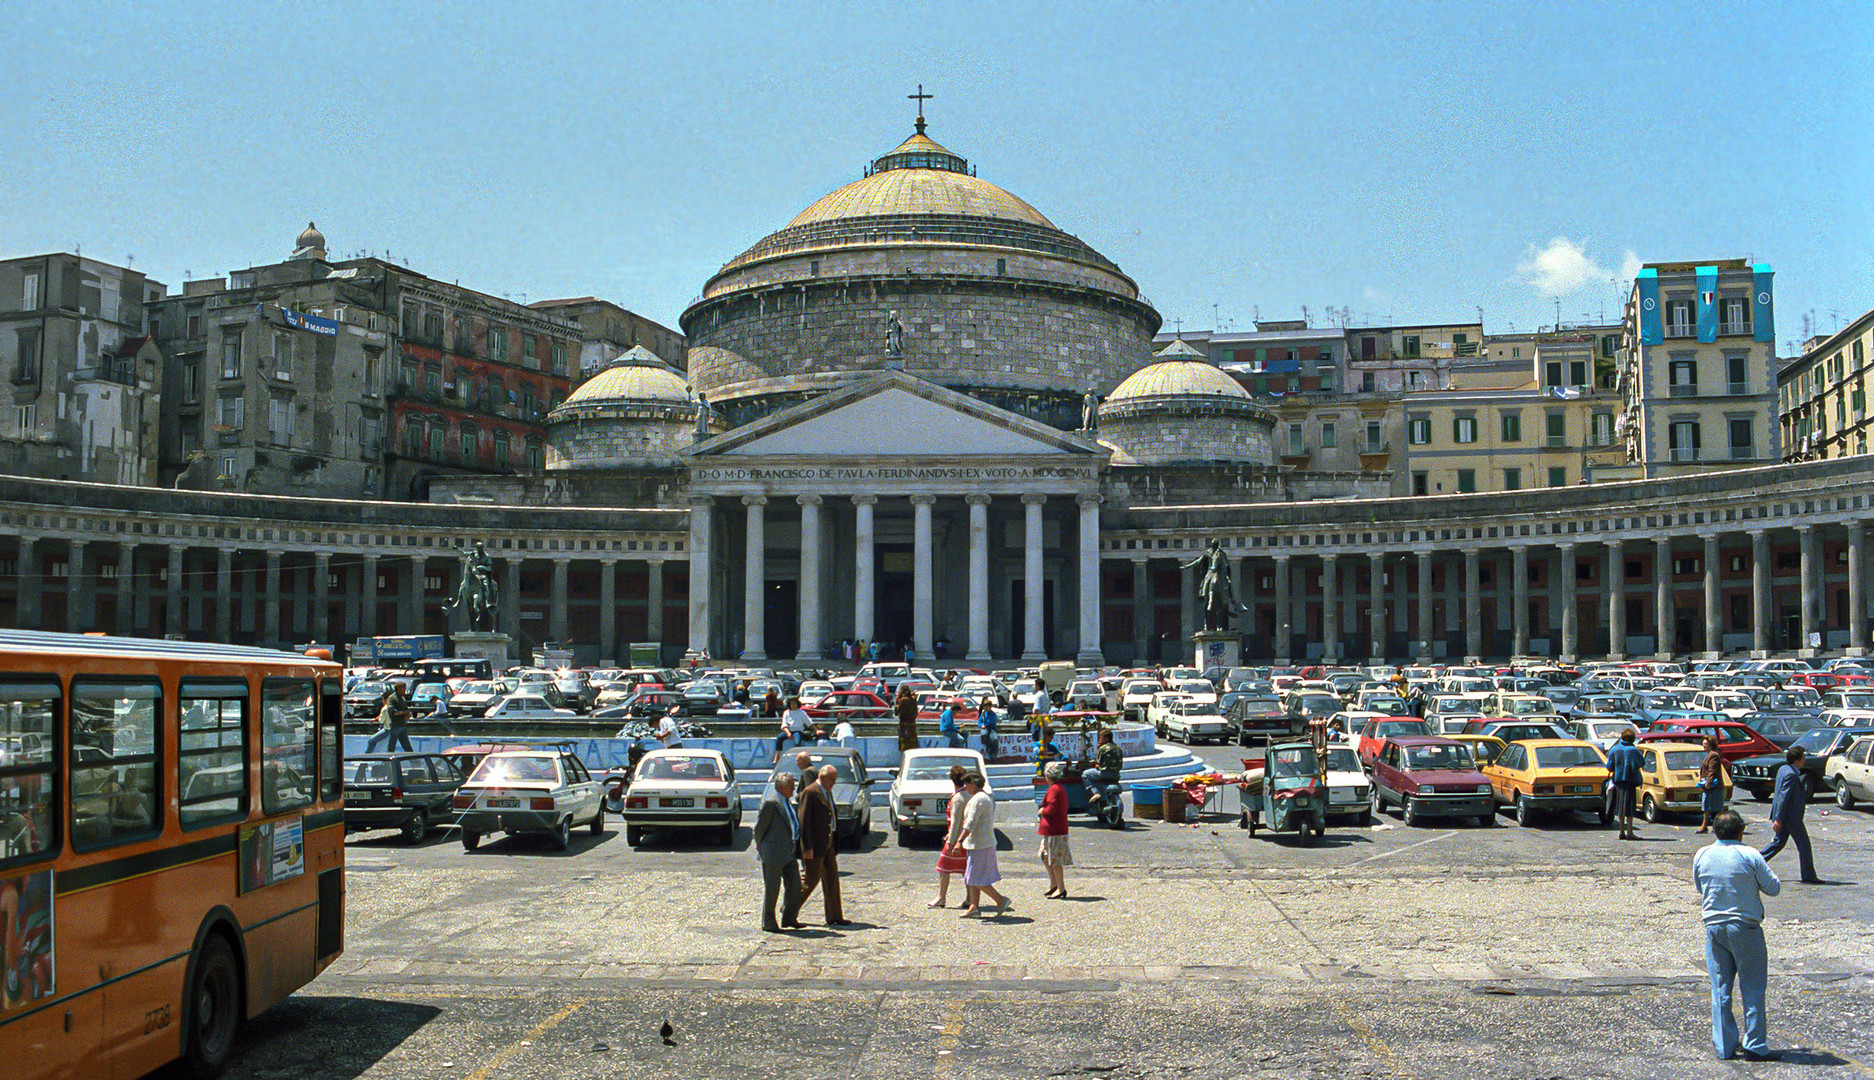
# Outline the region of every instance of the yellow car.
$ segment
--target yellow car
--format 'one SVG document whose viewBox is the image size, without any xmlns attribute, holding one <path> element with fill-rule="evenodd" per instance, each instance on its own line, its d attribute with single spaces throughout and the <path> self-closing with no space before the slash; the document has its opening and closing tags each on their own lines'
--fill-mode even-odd
<svg viewBox="0 0 1874 1080">
<path fill-rule="evenodd" d="M 1662 813 L 1701 814 L 1703 791 L 1698 786 L 1699 772 L 1706 753 L 1701 745 L 1690 742 L 1653 742 L 1639 745 L 1644 758 L 1640 785 L 1636 792 L 1636 805 L 1647 823 L 1657 822 Z M 1728 766 L 1723 776 L 1724 796 L 1728 803 L 1733 793 Z"/>
<path fill-rule="evenodd" d="M 1571 739 L 1533 739 L 1510 743 L 1495 761 L 1479 770 L 1488 778 L 1497 804 L 1511 807 L 1519 825 L 1528 826 L 1536 813 L 1582 811 L 1600 814 L 1604 825 L 1610 820 L 1606 815 L 1602 792 L 1610 775 L 1603 754 L 1593 743 Z"/>
<path fill-rule="evenodd" d="M 1506 747 L 1506 742 L 1494 736 L 1479 734 L 1455 734 L 1444 737 L 1462 742 L 1469 746 L 1479 769 L 1494 762 Z"/>
</svg>

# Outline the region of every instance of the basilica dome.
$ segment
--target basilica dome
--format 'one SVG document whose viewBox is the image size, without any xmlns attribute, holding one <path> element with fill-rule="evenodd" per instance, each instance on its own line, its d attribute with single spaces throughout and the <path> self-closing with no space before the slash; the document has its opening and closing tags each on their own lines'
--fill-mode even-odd
<svg viewBox="0 0 1874 1080">
<path fill-rule="evenodd" d="M 929 137 L 920 118 L 915 134 L 870 162 L 861 178 L 820 197 L 786 224 L 725 264 L 682 317 L 691 383 L 732 427 L 825 393 L 868 371 L 896 369 L 1069 431 L 1079 428 L 1081 397 L 1090 389 L 1102 393 L 1145 364 L 1161 319 L 1121 268 L 1017 196 L 980 177 L 965 158 Z"/>
<path fill-rule="evenodd" d="M 546 467 L 550 470 L 638 468 L 671 464 L 693 441 L 698 407 L 684 378 L 641 345 L 620 356 L 613 365 L 588 378 L 546 416 Z"/>
</svg>

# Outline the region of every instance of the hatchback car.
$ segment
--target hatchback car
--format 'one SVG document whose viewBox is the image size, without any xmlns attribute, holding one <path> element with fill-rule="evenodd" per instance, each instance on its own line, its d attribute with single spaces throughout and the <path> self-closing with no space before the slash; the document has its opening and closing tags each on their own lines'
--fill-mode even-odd
<svg viewBox="0 0 1874 1080">
<path fill-rule="evenodd" d="M 1390 804 L 1398 804 L 1404 823 L 1417 826 L 1424 818 L 1436 816 L 1472 818 L 1485 825 L 1494 824 L 1496 809 L 1489 780 L 1476 768 L 1472 750 L 1460 742 L 1433 736 L 1403 736 L 1385 739 L 1374 758 L 1370 802 L 1374 814 L 1384 813 Z"/>
<path fill-rule="evenodd" d="M 1166 737 L 1175 739 L 1187 745 L 1210 741 L 1222 744 L 1229 740 L 1230 726 L 1219 712 L 1215 700 L 1186 698 L 1175 702 L 1170 709 L 1160 714 L 1161 728 Z"/>
<path fill-rule="evenodd" d="M 1830 760 L 1825 767 L 1826 779 L 1835 792 L 1837 805 L 1845 810 L 1854 808 L 1860 800 L 1874 800 L 1874 736 L 1863 736 L 1857 738 L 1844 753 Z"/>
<path fill-rule="evenodd" d="M 361 755 L 347 759 L 343 764 L 344 826 L 347 832 L 397 828 L 406 842 L 419 843 L 430 830 L 448 822 L 454 797 L 462 778 L 455 765 L 442 755 L 423 753 L 387 753 Z"/>
<path fill-rule="evenodd" d="M 497 700 L 483 715 L 486 719 L 506 721 L 559 720 L 574 720 L 578 716 L 573 710 L 553 707 L 545 697 L 530 693 L 518 692 Z"/>
<path fill-rule="evenodd" d="M 709 828 L 720 845 L 730 846 L 743 818 L 733 766 L 719 750 L 676 748 L 652 750 L 639 761 L 622 796 L 626 843 L 633 847 L 642 845 L 649 829 Z"/>
<path fill-rule="evenodd" d="M 1354 816 L 1361 827 L 1370 826 L 1372 815 L 1369 799 L 1369 783 L 1367 775 L 1352 747 L 1345 743 L 1329 743 L 1322 761 L 1328 787 L 1327 812 L 1329 816 Z"/>
<path fill-rule="evenodd" d="M 1800 747 L 1807 753 L 1801 771 L 1808 792 L 1812 797 L 1827 787 L 1827 773 L 1830 762 L 1845 752 L 1858 737 L 1874 734 L 1874 727 L 1864 726 L 1857 728 L 1818 728 L 1803 734 L 1792 743 L 1792 747 Z M 1778 750 L 1771 753 L 1742 758 L 1729 763 L 1736 785 L 1748 791 L 1759 801 L 1768 801 L 1774 792 L 1775 778 L 1786 762 L 1786 751 Z"/>
<path fill-rule="evenodd" d="M 604 809 L 600 788 L 575 753 L 556 750 L 490 753 L 455 793 L 452 806 L 457 813 L 464 850 L 474 851 L 483 836 L 497 831 L 512 834 L 544 834 L 556 849 L 565 850 L 575 825 L 588 825 L 594 836 L 604 832 Z"/>
<path fill-rule="evenodd" d="M 1644 820 L 1654 824 L 1666 813 L 1697 814 L 1701 812 L 1703 791 L 1697 786 L 1705 752 L 1700 744 L 1659 742 L 1640 745 L 1642 764 L 1640 784 L 1635 793 L 1635 802 Z M 1605 793 L 1604 817 L 1613 817 L 1612 786 L 1610 782 Z M 1730 778 L 1726 776 L 1722 781 L 1727 803 L 1733 794 Z"/>
<path fill-rule="evenodd" d="M 1604 756 L 1592 743 L 1569 739 L 1542 739 L 1509 743 L 1496 761 L 1480 770 L 1489 782 L 1496 804 L 1510 807 L 1519 825 L 1529 826 L 1537 813 L 1583 811 L 1604 815 L 1602 793 L 1609 776 Z"/>
</svg>

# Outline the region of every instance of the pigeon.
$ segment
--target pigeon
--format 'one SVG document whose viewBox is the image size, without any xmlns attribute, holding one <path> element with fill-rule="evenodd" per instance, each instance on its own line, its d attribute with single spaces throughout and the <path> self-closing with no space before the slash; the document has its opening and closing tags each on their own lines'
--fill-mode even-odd
<svg viewBox="0 0 1874 1080">
<path fill-rule="evenodd" d="M 674 1028 L 666 1019 L 663 1023 L 660 1029 L 660 1035 L 665 1046 L 673 1046 L 677 1045 L 674 1035 Z"/>
</svg>

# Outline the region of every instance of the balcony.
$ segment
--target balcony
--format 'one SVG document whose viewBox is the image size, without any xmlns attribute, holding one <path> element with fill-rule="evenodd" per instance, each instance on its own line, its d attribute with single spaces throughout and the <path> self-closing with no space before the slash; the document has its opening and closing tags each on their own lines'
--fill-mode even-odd
<svg viewBox="0 0 1874 1080">
<path fill-rule="evenodd" d="M 1669 387 L 1669 396 L 1675 398 L 1686 398 L 1698 396 L 1698 389 L 1697 384 L 1674 384 Z"/>
<path fill-rule="evenodd" d="M 1695 327 L 1688 323 L 1670 323 L 1665 326 L 1664 336 L 1669 339 L 1674 338 L 1691 338 L 1695 336 Z"/>
<path fill-rule="evenodd" d="M 1718 334 L 1722 336 L 1747 336 L 1751 334 L 1751 328 L 1748 323 L 1726 322 L 1719 325 Z"/>
<path fill-rule="evenodd" d="M 1729 460 L 1736 461 L 1755 461 L 1758 456 L 1752 445 L 1738 446 L 1733 445 L 1729 450 Z"/>
<path fill-rule="evenodd" d="M 1749 396 L 1749 388 L 1747 383 L 1733 383 L 1728 384 L 1728 394 L 1731 396 Z"/>
<path fill-rule="evenodd" d="M 1565 435 L 1548 435 L 1545 439 L 1544 449 L 1566 449 L 1568 445 L 1567 439 Z"/>
<path fill-rule="evenodd" d="M 1695 463 L 1701 460 L 1698 448 L 1672 448 L 1670 452 L 1670 460 L 1674 463 Z"/>
</svg>

